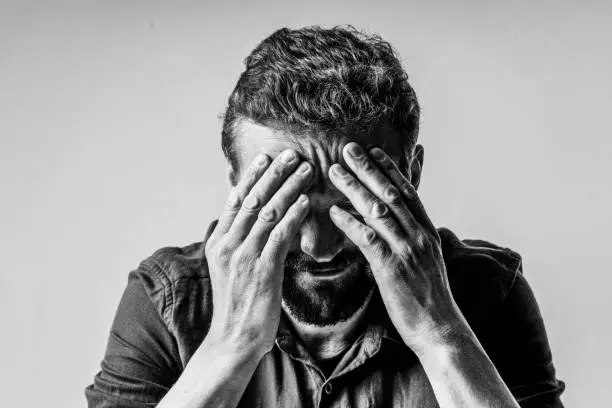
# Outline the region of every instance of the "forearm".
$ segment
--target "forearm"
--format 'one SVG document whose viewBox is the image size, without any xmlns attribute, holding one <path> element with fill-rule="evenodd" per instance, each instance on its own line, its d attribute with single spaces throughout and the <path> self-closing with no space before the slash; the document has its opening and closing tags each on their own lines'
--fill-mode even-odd
<svg viewBox="0 0 612 408">
<path fill-rule="evenodd" d="M 217 341 L 205 339 L 187 365 L 181 376 L 160 402 L 157 408 L 193 408 L 216 407 L 231 408 L 236 407 L 243 393 L 263 355 L 250 348 L 242 348 L 230 347 L 221 341 Z"/>
<path fill-rule="evenodd" d="M 417 353 L 420 361 L 431 384 L 440 408 L 474 407 L 491 408 L 506 407 L 519 408 L 518 404 L 505 384 L 499 374 L 472 331 L 468 326 L 454 334 L 444 341 L 425 348 Z"/>
</svg>

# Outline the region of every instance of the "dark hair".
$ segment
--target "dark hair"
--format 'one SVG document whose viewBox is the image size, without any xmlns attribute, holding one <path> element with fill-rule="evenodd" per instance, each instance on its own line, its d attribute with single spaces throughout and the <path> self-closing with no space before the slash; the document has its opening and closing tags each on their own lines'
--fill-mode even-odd
<svg viewBox="0 0 612 408">
<path fill-rule="evenodd" d="M 410 157 L 418 135 L 420 108 L 414 91 L 408 81 L 408 77 L 391 45 L 379 36 L 362 33 L 351 26 L 339 26 L 328 29 L 314 26 L 298 29 L 281 28 L 261 42 L 245 60 L 245 68 L 228 100 L 228 105 L 223 119 L 222 138 L 222 149 L 229 162 L 236 168 L 233 135 L 235 127 L 240 119 L 246 118 L 263 125 L 289 130 L 294 134 L 344 134 L 356 132 L 372 132 L 377 126 L 390 125 L 406 137 L 404 145 L 406 157 Z"/>
</svg>

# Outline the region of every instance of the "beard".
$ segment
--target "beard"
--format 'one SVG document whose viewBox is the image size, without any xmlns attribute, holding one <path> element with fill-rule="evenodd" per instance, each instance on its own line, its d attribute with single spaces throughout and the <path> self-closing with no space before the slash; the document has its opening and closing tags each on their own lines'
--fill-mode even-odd
<svg viewBox="0 0 612 408">
<path fill-rule="evenodd" d="M 301 252 L 288 254 L 285 263 L 285 268 L 282 291 L 283 300 L 292 316 L 305 323 L 318 326 L 328 326 L 347 320 L 357 312 L 365 303 L 375 284 L 373 276 L 368 262 L 359 250 L 355 248 L 342 250 L 326 267 L 351 268 L 335 279 L 320 279 L 316 277 L 317 262 L 307 255 Z"/>
</svg>

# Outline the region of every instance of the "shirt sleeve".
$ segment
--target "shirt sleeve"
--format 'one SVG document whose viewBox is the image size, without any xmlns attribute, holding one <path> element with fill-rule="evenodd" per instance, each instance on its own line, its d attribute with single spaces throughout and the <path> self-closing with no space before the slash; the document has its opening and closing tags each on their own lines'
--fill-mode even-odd
<svg viewBox="0 0 612 408">
<path fill-rule="evenodd" d="M 105 353 L 100 370 L 96 375 L 92 384 L 85 389 L 85 394 L 89 408 L 131 408 L 152 407 L 156 405 L 180 376 L 181 366 L 175 341 L 137 274 L 133 272 L 129 276 L 127 286 L 123 294 L 111 328 Z"/>
<path fill-rule="evenodd" d="M 484 336 L 483 345 L 488 352 L 491 359 L 510 390 L 522 408 L 564 408 L 560 398 L 565 386 L 564 382 L 557 379 L 550 348 L 544 324 L 539 308 L 533 293 L 523 275 L 519 272 L 507 296 L 502 303 L 492 325 L 494 329 Z"/>
</svg>

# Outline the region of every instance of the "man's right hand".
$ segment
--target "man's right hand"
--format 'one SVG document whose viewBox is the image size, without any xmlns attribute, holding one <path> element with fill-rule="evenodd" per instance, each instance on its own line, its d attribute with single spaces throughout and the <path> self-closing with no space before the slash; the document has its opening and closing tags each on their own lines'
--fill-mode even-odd
<svg viewBox="0 0 612 408">
<path fill-rule="evenodd" d="M 312 176 L 312 166 L 305 161 L 301 163 L 298 154 L 292 150 L 286 150 L 270 163 L 270 158 L 264 154 L 257 157 L 231 192 L 225 209 L 207 243 L 205 250 L 210 273 L 213 297 L 213 315 L 208 337 L 218 341 L 235 350 L 252 350 L 262 357 L 273 347 L 280 319 L 282 283 L 285 258 L 292 241 L 309 209 L 308 197 L 301 193 L 308 185 Z"/>
<path fill-rule="evenodd" d="M 301 193 L 309 185 L 313 171 L 311 165 L 306 162 L 301 163 L 298 154 L 292 150 L 286 150 L 271 163 L 267 155 L 259 156 L 244 174 L 239 183 L 231 192 L 225 209 L 207 243 L 205 250 L 211 280 L 213 303 L 213 314 L 210 328 L 203 342 L 189 361 L 179 378 L 157 407 L 188 408 L 207 406 L 235 408 L 262 357 L 273 347 L 280 319 L 282 285 L 284 262 L 292 241 L 309 209 L 308 197 Z"/>
</svg>

